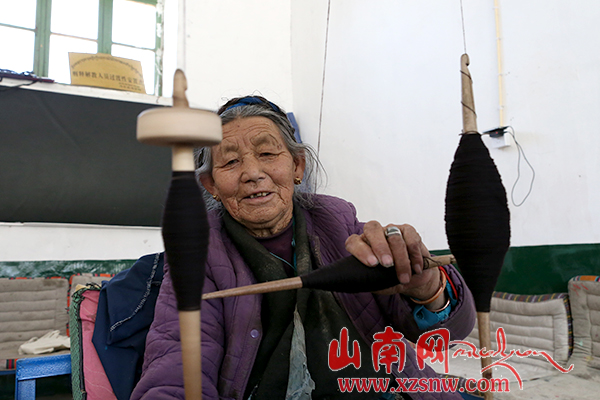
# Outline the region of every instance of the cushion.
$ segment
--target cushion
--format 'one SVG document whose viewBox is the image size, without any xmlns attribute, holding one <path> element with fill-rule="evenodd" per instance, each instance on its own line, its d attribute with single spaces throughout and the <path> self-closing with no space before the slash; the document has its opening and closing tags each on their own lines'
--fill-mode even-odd
<svg viewBox="0 0 600 400">
<path fill-rule="evenodd" d="M 496 333 L 498 328 L 503 328 L 506 335 L 507 345 L 507 352 L 514 349 L 523 351 L 530 350 L 544 351 L 562 366 L 566 366 L 570 353 L 570 311 L 567 293 L 557 293 L 541 295 L 519 295 L 500 292 L 494 292 L 492 299 L 492 305 L 490 315 L 490 328 L 493 349 L 497 349 Z M 544 357 L 528 357 L 518 358 L 514 356 L 510 359 L 551 370 L 555 369 Z M 477 324 L 467 339 L 479 348 L 478 330 Z"/>
<path fill-rule="evenodd" d="M 62 335 L 66 335 L 68 318 L 67 307 L 68 281 L 63 278 L 0 278 L 0 369 L 14 368 L 14 359 L 28 357 L 18 354 L 18 347 L 33 337 L 40 337 L 51 331 L 58 330 Z M 69 353 L 67 351 L 52 354 Z"/>
<path fill-rule="evenodd" d="M 568 284 L 568 288 L 572 311 L 573 319 L 573 334 L 574 338 L 573 353 L 569 361 L 574 364 L 573 374 L 586 378 L 592 378 L 600 381 L 600 276 L 578 276 L 571 279 Z"/>
<path fill-rule="evenodd" d="M 111 400 L 116 398 L 104 370 L 91 339 L 93 335 L 100 291 L 100 286 L 95 284 L 86 286 L 74 292 L 70 309 L 72 376 L 72 391 L 74 400 Z"/>
<path fill-rule="evenodd" d="M 490 330 L 493 350 L 497 350 L 497 343 L 496 336 L 498 328 L 502 328 L 506 338 L 506 353 L 518 349 L 522 351 L 530 350 L 543 351 L 550 355 L 557 363 L 564 367 L 567 365 L 570 349 L 569 344 L 570 314 L 568 304 L 568 297 L 566 293 L 557 293 L 546 295 L 518 295 L 500 292 L 494 292 L 491 303 L 490 322 Z M 523 381 L 561 373 L 545 359 L 540 356 L 522 357 L 513 356 L 505 362 L 515 368 L 519 376 Z M 480 378 L 481 361 L 471 357 L 459 356 L 449 360 L 449 374 L 470 378 Z M 517 387 L 518 377 L 506 367 L 493 367 L 493 378 L 507 378 L 513 387 Z M 479 348 L 478 330 L 476 325 L 474 329 L 465 340 Z M 439 373 L 443 372 L 443 366 L 435 362 L 432 366 Z M 450 349 L 450 358 L 458 348 L 468 349 L 468 347 L 460 345 Z M 500 358 L 496 356 L 495 361 Z"/>
</svg>

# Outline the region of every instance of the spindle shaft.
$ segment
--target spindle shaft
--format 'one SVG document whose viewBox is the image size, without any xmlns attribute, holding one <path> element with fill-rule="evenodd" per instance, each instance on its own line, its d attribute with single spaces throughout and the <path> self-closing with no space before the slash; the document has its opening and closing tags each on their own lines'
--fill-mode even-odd
<svg viewBox="0 0 600 400">
<path fill-rule="evenodd" d="M 202 299 L 206 300 L 218 298 L 267 293 L 288 290 L 297 289 L 305 287 L 301 277 L 295 277 L 274 281 L 266 282 L 207 293 L 203 294 Z M 428 257 L 424 259 L 424 269 L 450 264 L 456 262 L 453 255 L 438 256 Z M 388 284 L 387 288 L 400 283 L 389 278 L 389 276 L 394 276 L 394 270 L 393 269 L 379 269 L 386 274 L 381 276 L 385 284 Z M 371 267 L 363 266 L 361 267 L 370 269 L 368 271 L 376 271 Z M 328 287 L 327 282 L 323 282 L 320 286 Z M 358 278 L 357 284 L 361 284 L 361 278 Z M 343 273 L 343 268 L 340 268 L 340 273 Z M 341 263 L 338 267 L 344 267 Z M 343 290 L 334 290 L 338 292 Z"/>
<path fill-rule="evenodd" d="M 184 387 L 185 396 L 186 400 L 202 400 L 202 369 L 200 325 L 201 313 L 199 309 L 192 311 L 178 311 L 180 330 L 180 337 L 182 356 Z"/>
<path fill-rule="evenodd" d="M 503 263 L 510 239 L 510 220 L 505 190 L 496 167 L 477 130 L 477 126 L 471 75 L 468 66 L 470 62 L 467 54 L 462 54 L 461 59 L 463 134 L 452 165 L 447 187 L 446 204 L 446 232 L 451 251 L 456 255 L 459 267 L 474 296 L 477 314 L 480 347 L 490 351 L 491 345 L 489 314 L 491 297 Z M 480 359 L 483 370 L 493 362 L 490 357 Z M 483 372 L 483 377 L 491 381 L 492 369 Z M 483 394 L 486 400 L 493 400 L 493 394 L 489 390 Z"/>
<path fill-rule="evenodd" d="M 492 350 L 490 326 L 489 312 L 477 312 L 478 329 L 480 349 L 486 349 L 486 351 Z M 482 370 L 492 364 L 492 357 L 481 357 L 481 364 Z M 483 372 L 482 377 L 488 380 L 489 383 L 492 384 L 492 369 Z M 493 399 L 492 388 L 490 387 L 488 391 L 484 392 L 484 399 L 489 400 Z"/>
</svg>

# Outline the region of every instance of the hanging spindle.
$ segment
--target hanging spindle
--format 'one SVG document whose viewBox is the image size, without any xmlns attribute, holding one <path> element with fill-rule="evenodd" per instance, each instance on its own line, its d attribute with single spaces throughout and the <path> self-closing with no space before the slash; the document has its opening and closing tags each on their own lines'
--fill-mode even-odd
<svg viewBox="0 0 600 400">
<path fill-rule="evenodd" d="M 208 248 L 208 225 L 205 205 L 195 175 L 193 148 L 219 144 L 222 139 L 221 121 L 218 115 L 210 111 L 189 108 L 186 96 L 187 82 L 183 71 L 177 70 L 174 77 L 173 108 L 155 108 L 144 111 L 138 116 L 137 127 L 137 137 L 140 142 L 156 145 L 172 147 L 172 166 L 173 172 L 162 219 L 162 233 L 166 256 L 176 296 L 179 319 L 185 396 L 187 400 L 201 400 L 202 393 L 200 319 L 201 298 L 205 272 L 205 264 Z"/>
<path fill-rule="evenodd" d="M 510 219 L 506 193 L 498 171 L 478 132 L 472 86 L 472 79 L 468 68 L 469 58 L 467 54 L 462 54 L 461 62 L 463 132 L 451 168 L 447 185 L 445 207 L 446 233 L 450 249 L 455 256 L 461 273 L 474 297 L 477 312 L 480 347 L 491 350 L 489 315 L 492 294 L 502 267 L 506 253 L 510 244 Z M 491 364 L 491 358 L 482 358 L 482 369 Z M 491 378 L 493 372 L 489 369 L 483 373 L 483 377 Z M 492 392 L 485 392 L 486 399 L 492 399 Z"/>
</svg>

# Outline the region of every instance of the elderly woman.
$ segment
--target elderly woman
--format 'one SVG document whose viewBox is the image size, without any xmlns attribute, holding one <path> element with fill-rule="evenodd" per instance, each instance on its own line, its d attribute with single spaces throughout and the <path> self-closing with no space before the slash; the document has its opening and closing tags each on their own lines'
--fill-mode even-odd
<svg viewBox="0 0 600 400">
<path fill-rule="evenodd" d="M 462 278 L 452 266 L 423 270 L 423 257 L 430 255 L 415 229 L 408 225 L 382 225 L 374 220 L 365 224 L 358 221 L 353 205 L 339 198 L 311 193 L 316 186 L 316 170 L 319 164 L 310 147 L 296 142 L 293 128 L 282 109 L 262 97 L 252 96 L 230 100 L 219 111 L 223 127 L 223 143 L 198 152 L 199 179 L 212 198 L 208 204 L 210 228 L 209 246 L 204 293 L 300 275 L 352 255 L 368 266 L 382 265 L 395 268 L 400 284 L 383 292 L 350 294 L 303 289 L 204 301 L 202 307 L 202 378 L 204 399 L 364 399 L 395 398 L 390 394 L 354 391 L 342 393 L 337 378 L 391 378 L 390 388 L 395 386 L 395 377 L 434 377 L 436 373 L 428 367 L 418 369 L 415 352 L 407 345 L 404 369 L 392 368 L 394 376 L 386 375 L 386 368 L 374 369 L 370 351 L 375 335 L 389 327 L 415 342 L 421 333 L 435 328 L 448 328 L 452 339 L 464 338 L 472 329 L 475 317 L 472 297 Z M 133 394 L 132 399 L 183 398 L 183 384 L 176 301 L 167 265 L 156 308 L 155 318 L 147 338 L 143 375 Z M 339 340 L 344 327 L 351 343 L 357 340 L 360 346 L 361 367 L 330 368 L 329 347 L 333 339 Z M 456 393 L 396 394 L 396 398 L 462 398 Z"/>
</svg>

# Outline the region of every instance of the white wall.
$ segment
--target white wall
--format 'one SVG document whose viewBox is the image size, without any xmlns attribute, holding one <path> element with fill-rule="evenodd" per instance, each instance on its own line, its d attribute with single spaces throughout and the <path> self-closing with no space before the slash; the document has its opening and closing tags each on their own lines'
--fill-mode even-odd
<svg viewBox="0 0 600 400">
<path fill-rule="evenodd" d="M 600 162 L 598 156 L 600 145 L 600 75 L 598 71 L 600 60 L 600 28 L 597 23 L 600 13 L 600 3 L 591 1 L 566 2 L 537 0 L 528 2 L 506 1 L 504 7 L 504 20 L 512 22 L 505 29 L 507 120 L 518 132 L 518 136 L 537 172 L 534 191 L 529 202 L 514 212 L 513 225 L 520 241 L 527 243 L 596 243 L 600 241 L 600 191 L 597 184 L 600 180 Z M 514 155 L 514 151 L 498 161 L 512 183 L 515 176 Z"/>
<path fill-rule="evenodd" d="M 215 109 L 229 99 L 234 97 L 253 93 L 260 94 L 289 109 L 292 104 L 292 96 L 290 30 L 290 0 L 205 0 L 199 1 L 187 0 L 186 5 L 187 16 L 185 29 L 186 33 L 185 70 L 189 83 L 188 98 L 192 107 Z"/>
<path fill-rule="evenodd" d="M 331 0 L 320 146 L 320 156 L 329 175 L 329 185 L 324 191 L 354 201 L 362 219 L 376 219 L 386 222 L 407 222 L 415 225 L 430 248 L 447 248 L 444 230 L 444 201 L 446 180 L 461 129 L 459 60 L 463 50 L 460 3 L 441 0 L 406 1 L 382 0 L 376 2 Z M 512 225 L 512 246 L 600 242 L 600 194 L 597 186 L 599 170 L 600 83 L 598 71 L 600 31 L 597 23 L 600 5 L 596 2 L 530 1 L 499 0 L 504 78 L 505 123 L 512 126 L 536 172 L 533 192 L 520 208 L 511 205 Z M 294 84 L 294 110 L 305 140 L 318 144 L 320 91 L 327 8 L 319 0 L 295 1 L 292 7 L 292 32 Z M 467 49 L 471 62 L 479 129 L 483 131 L 499 125 L 499 99 L 494 1 L 463 0 Z M 509 195 L 517 176 L 517 150 L 514 144 L 506 149 L 491 149 Z M 515 202 L 521 202 L 529 187 L 531 173 L 521 159 L 521 178 L 515 190 Z M 305 60 L 310 60 L 305 70 L 298 65 Z"/>
<path fill-rule="evenodd" d="M 0 223 L 0 237 L 2 241 L 2 251 L 0 255 L 0 261 L 34 261 L 57 260 L 92 260 L 119 259 L 123 260 L 136 259 L 143 255 L 163 251 L 163 246 L 160 228 L 146 227 L 131 227 L 76 224 L 24 223 Z"/>
</svg>

